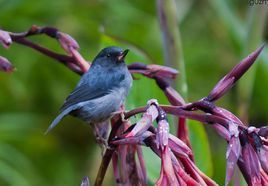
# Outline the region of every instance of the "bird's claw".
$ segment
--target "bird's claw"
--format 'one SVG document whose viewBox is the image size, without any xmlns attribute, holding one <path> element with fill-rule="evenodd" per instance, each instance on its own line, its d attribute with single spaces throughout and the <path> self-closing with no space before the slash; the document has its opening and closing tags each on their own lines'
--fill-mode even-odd
<svg viewBox="0 0 268 186">
<path fill-rule="evenodd" d="M 101 153 L 103 157 L 105 150 L 109 148 L 109 146 L 106 139 L 100 136 L 96 136 L 96 141 L 100 147 L 101 149 Z"/>
</svg>

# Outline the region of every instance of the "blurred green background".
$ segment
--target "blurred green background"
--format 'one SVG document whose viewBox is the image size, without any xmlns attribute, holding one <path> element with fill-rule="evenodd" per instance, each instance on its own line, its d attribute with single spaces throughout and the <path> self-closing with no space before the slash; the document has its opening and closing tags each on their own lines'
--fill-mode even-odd
<svg viewBox="0 0 268 186">
<path fill-rule="evenodd" d="M 14 43 L 7 51 L 0 46 L 0 55 L 9 59 L 16 66 L 17 71 L 12 74 L 0 73 L 0 185 L 40 186 L 79 185 L 82 178 L 88 175 L 92 184 L 95 179 L 100 161 L 100 149 L 95 143 L 90 127 L 75 118 L 67 117 L 52 132 L 45 136 L 44 132 L 55 117 L 66 96 L 70 93 L 80 77 L 58 63 L 30 49 Z M 59 0 L 55 1 L 17 0 L 0 0 L 0 27 L 5 30 L 16 32 L 24 31 L 34 24 L 41 26 L 53 26 L 71 35 L 77 40 L 81 47 L 80 52 L 87 60 L 91 61 L 100 49 L 108 45 L 117 45 L 132 50 L 127 59 L 128 63 L 139 61 L 145 63 L 163 64 L 163 47 L 161 33 L 157 16 L 156 1 L 152 0 L 137 0 L 133 1 L 119 0 L 79 0 L 73 1 Z M 249 6 L 248 1 L 230 0 L 176 0 L 178 15 L 178 27 L 180 31 L 186 69 L 189 101 L 197 100 L 207 95 L 220 78 L 244 57 L 267 40 L 268 36 L 268 30 L 267 17 L 268 5 L 259 5 Z M 268 105 L 267 87 L 268 81 L 268 47 L 266 47 L 257 63 L 242 79 L 240 85 L 235 87 L 216 104 L 223 107 L 245 118 L 241 109 L 240 99 L 251 109 L 246 115 L 251 125 L 260 126 L 266 124 L 268 117 L 267 113 Z M 191 121 L 190 126 L 191 140 L 193 144 L 197 165 L 202 170 L 220 184 L 224 185 L 226 142 L 222 139 L 210 128 Z M 127 109 L 132 109 L 139 106 L 145 105 L 148 99 L 157 98 L 161 104 L 166 104 L 167 100 L 152 80 L 137 75 L 140 79 L 135 82 L 127 102 Z M 151 184 L 159 175 L 159 163 L 158 158 L 146 158 Z M 59 52 L 63 52 L 57 42 L 45 36 L 35 36 L 30 39 Z M 105 180 L 105 185 L 114 185 L 112 175 L 110 170 Z M 151 157 L 150 151 L 145 150 L 146 157 Z"/>
</svg>

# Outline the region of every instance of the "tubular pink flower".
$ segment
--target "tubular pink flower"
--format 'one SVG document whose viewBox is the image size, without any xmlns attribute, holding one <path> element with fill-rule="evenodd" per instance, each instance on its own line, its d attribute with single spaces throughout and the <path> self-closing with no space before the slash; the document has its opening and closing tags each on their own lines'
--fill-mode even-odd
<svg viewBox="0 0 268 186">
<path fill-rule="evenodd" d="M 221 116 L 227 119 L 228 119 L 234 123 L 236 123 L 242 126 L 244 125 L 241 120 L 232 113 L 229 111 L 223 108 L 215 106 L 214 110 L 213 108 L 213 113 L 216 115 Z"/>
<path fill-rule="evenodd" d="M 260 170 L 261 176 L 262 185 L 266 186 L 267 184 L 268 186 L 268 174 L 262 169 Z"/>
<path fill-rule="evenodd" d="M 156 100 L 153 99 L 148 101 L 148 108 L 144 114 L 143 114 L 142 118 L 138 121 L 136 125 L 132 130 L 132 131 L 127 134 L 126 137 L 126 138 L 129 137 L 139 135 L 146 131 L 152 124 L 152 122 L 156 119 L 158 115 L 158 111 L 157 106 L 158 104 Z"/>
<path fill-rule="evenodd" d="M 240 142 L 238 137 L 232 136 L 229 142 L 226 154 L 227 163 L 226 170 L 225 186 L 227 186 L 229 183 L 234 173 L 234 170 L 239 157 L 241 152 L 241 147 Z"/>
<path fill-rule="evenodd" d="M 157 180 L 156 185 L 159 186 L 164 186 L 175 185 L 179 186 L 180 185 L 176 177 L 173 167 L 170 154 L 170 150 L 169 150 L 168 146 L 165 146 L 161 152 L 161 169 L 160 178 Z"/>
<path fill-rule="evenodd" d="M 165 120 L 160 120 L 159 122 L 158 120 L 158 125 L 157 129 L 156 138 L 157 147 L 161 149 L 161 150 L 165 149 L 163 148 L 168 145 L 169 133 L 169 125 L 167 121 Z"/>
<path fill-rule="evenodd" d="M 179 156 L 185 157 L 189 157 L 188 156 L 192 155 L 192 150 L 182 141 L 178 138 L 171 134 L 169 134 L 169 140 L 168 142 L 169 146 L 173 152 Z"/>
<path fill-rule="evenodd" d="M 184 167 L 185 171 L 197 182 L 201 185 L 207 186 L 205 185 L 207 185 L 204 179 L 203 179 L 201 174 L 199 173 L 201 172 L 192 161 L 188 158 L 179 158 Z"/>
<path fill-rule="evenodd" d="M 219 135 L 223 137 L 226 141 L 229 141 L 231 137 L 230 132 L 223 126 L 219 124 L 216 123 L 211 126 L 216 130 Z"/>
<path fill-rule="evenodd" d="M 245 170 L 249 176 L 249 184 L 252 185 L 261 185 L 261 181 L 260 166 L 260 162 L 258 158 L 257 154 L 251 144 L 246 141 L 241 140 L 242 146 L 242 157 L 245 168 Z M 242 142 L 243 141 L 243 144 Z"/>
<path fill-rule="evenodd" d="M 257 152 L 261 165 L 264 171 L 268 174 L 268 146 L 264 145 L 257 151 Z"/>
<path fill-rule="evenodd" d="M 115 138 L 112 142 L 111 140 L 111 144 L 120 145 L 130 145 L 137 144 L 142 145 L 144 144 L 144 140 L 149 137 L 151 136 L 155 136 L 154 134 L 149 131 L 146 131 L 140 135 L 136 136 L 132 136 L 128 137 L 123 135 L 121 138 L 121 136 L 117 138 Z"/>
</svg>

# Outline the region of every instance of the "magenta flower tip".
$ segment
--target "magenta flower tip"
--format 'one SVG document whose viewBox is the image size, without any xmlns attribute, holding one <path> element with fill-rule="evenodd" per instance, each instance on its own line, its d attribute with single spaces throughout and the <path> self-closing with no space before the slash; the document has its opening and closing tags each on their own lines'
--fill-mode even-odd
<svg viewBox="0 0 268 186">
<path fill-rule="evenodd" d="M 63 49 L 69 53 L 72 53 L 73 48 L 75 50 L 79 49 L 79 45 L 78 44 L 75 40 L 74 38 L 73 38 L 69 35 L 65 33 L 59 32 L 57 32 L 57 37 Z"/>
</svg>

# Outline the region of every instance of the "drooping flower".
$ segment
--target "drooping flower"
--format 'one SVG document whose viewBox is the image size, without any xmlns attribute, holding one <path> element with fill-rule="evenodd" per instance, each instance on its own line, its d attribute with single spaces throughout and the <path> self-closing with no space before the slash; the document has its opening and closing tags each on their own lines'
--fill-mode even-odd
<svg viewBox="0 0 268 186">
<path fill-rule="evenodd" d="M 231 137 L 227 148 L 226 157 L 227 161 L 226 172 L 225 185 L 227 186 L 229 183 L 234 173 L 234 170 L 241 153 L 241 147 L 240 143 L 239 136 L 238 126 L 232 122 L 230 122 L 229 126 L 229 130 Z"/>
<path fill-rule="evenodd" d="M 241 131 L 240 134 L 240 138 L 242 149 L 242 153 L 241 151 L 243 163 L 245 168 L 245 170 L 248 176 L 248 178 L 247 179 L 250 185 L 261 185 L 260 163 L 260 162 L 256 152 L 252 146 L 251 143 L 249 143 L 247 135 L 244 131 Z"/>
</svg>

